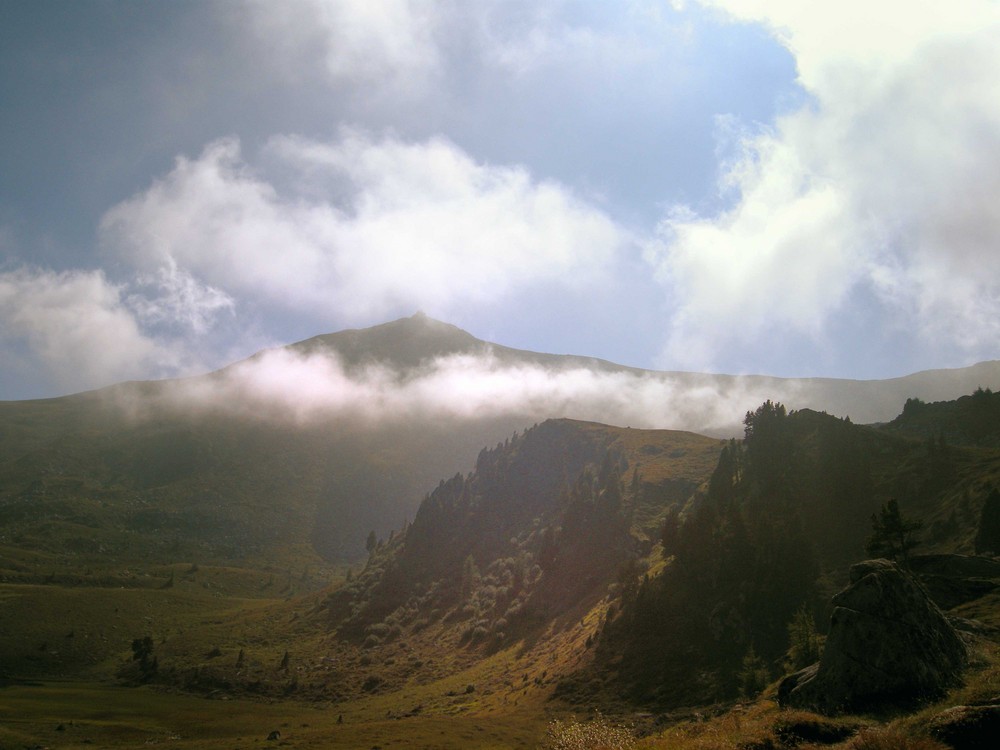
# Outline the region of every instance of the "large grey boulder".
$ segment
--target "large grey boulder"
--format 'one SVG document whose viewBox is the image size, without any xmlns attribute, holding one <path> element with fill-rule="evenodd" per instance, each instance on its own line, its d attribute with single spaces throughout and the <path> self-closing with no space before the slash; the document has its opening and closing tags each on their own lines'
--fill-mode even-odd
<svg viewBox="0 0 1000 750">
<path fill-rule="evenodd" d="M 849 586 L 834 597 L 829 633 L 820 662 L 785 679 L 779 688 L 779 700 L 790 705 L 831 713 L 862 710 L 888 704 L 905 704 L 931 699 L 959 681 L 967 658 L 965 645 L 953 627 L 912 576 L 888 560 L 871 560 L 851 566 Z"/>
</svg>

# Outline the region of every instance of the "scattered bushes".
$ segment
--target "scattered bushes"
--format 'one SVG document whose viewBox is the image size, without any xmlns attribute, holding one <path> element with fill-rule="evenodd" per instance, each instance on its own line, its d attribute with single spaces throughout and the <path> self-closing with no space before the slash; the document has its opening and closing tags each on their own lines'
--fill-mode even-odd
<svg viewBox="0 0 1000 750">
<path fill-rule="evenodd" d="M 631 750 L 636 746 L 632 731 L 626 727 L 612 724 L 604 717 L 598 713 L 592 721 L 583 722 L 573 719 L 568 722 L 556 720 L 550 723 L 547 731 L 548 739 L 547 747 L 551 750 Z"/>
</svg>

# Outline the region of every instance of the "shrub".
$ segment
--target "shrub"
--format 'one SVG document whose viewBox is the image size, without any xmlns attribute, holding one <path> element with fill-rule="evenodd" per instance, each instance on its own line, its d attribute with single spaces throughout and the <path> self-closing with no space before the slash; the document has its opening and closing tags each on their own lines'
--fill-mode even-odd
<svg viewBox="0 0 1000 750">
<path fill-rule="evenodd" d="M 550 723 L 547 731 L 548 739 L 547 747 L 553 750 L 630 750 L 636 746 L 632 731 L 628 728 L 611 724 L 605 717 L 598 713 L 592 721 L 580 722 L 575 719 L 565 722 L 556 719 Z"/>
</svg>

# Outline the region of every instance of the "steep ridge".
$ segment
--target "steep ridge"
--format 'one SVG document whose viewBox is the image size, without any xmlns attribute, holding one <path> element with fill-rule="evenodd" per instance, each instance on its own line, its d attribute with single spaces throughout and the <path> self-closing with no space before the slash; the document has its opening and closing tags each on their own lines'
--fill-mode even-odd
<svg viewBox="0 0 1000 750">
<path fill-rule="evenodd" d="M 688 433 L 628 430 L 566 420 L 549 421 L 480 454 L 473 473 L 444 481 L 422 502 L 414 520 L 384 551 L 374 550 L 369 566 L 351 585 L 335 594 L 330 603 L 331 617 L 343 634 L 360 636 L 374 624 L 402 612 L 409 620 L 435 611 L 439 616 L 473 620 L 477 639 L 489 638 L 500 644 L 530 623 L 544 622 L 591 595 L 601 596 L 622 562 L 637 557 L 655 531 L 657 513 L 672 504 L 681 504 L 697 491 L 716 462 L 720 442 Z M 424 601 L 413 606 L 414 592 L 429 592 Z M 644 481 L 643 470 L 654 478 Z"/>
</svg>

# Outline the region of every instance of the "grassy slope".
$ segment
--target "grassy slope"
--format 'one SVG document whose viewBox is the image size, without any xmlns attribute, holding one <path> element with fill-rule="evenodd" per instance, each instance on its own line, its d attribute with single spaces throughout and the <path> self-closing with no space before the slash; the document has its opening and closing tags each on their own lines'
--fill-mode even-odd
<svg viewBox="0 0 1000 750">
<path fill-rule="evenodd" d="M 271 729 L 279 729 L 298 746 L 356 747 L 404 741 L 407 747 L 535 747 L 545 729 L 553 687 L 561 676 L 585 664 L 592 656 L 586 640 L 597 631 L 607 600 L 582 605 L 535 629 L 529 637 L 493 654 L 459 643 L 459 628 L 441 620 L 369 649 L 339 641 L 314 613 L 340 576 L 326 567 L 307 572 L 294 567 L 210 564 L 191 559 L 142 563 L 140 555 L 113 560 L 98 549 L 71 554 L 58 548 L 77 531 L 65 517 L 43 532 L 40 526 L 18 526 L 21 543 L 0 547 L 0 655 L 0 674 L 44 683 L 11 683 L 0 690 L 0 706 L 20 720 L 5 725 L 0 744 L 59 744 L 93 742 L 116 745 L 181 736 L 170 744 L 185 747 L 212 747 L 264 738 Z M 637 525 L 652 533 L 659 504 L 665 496 L 682 501 L 706 479 L 717 458 L 719 441 L 686 433 L 628 430 L 574 422 L 573 428 L 620 446 L 646 485 L 649 504 Z M 160 671 L 170 684 L 226 703 L 170 693 L 151 687 L 120 687 L 118 675 L 135 677 L 128 644 L 147 634 L 153 638 Z M 114 545 L 116 530 L 89 529 L 99 545 Z"/>
<path fill-rule="evenodd" d="M 412 515 L 422 494 L 442 477 L 471 466 L 480 447 L 508 435 L 523 423 L 507 419 L 421 425 L 402 423 L 362 424 L 342 419 L 298 426 L 233 414 L 186 414 L 166 408 L 136 418 L 122 411 L 110 394 L 86 394 L 66 399 L 0 404 L 0 542 L 41 551 L 88 552 L 130 560 L 198 559 L 203 562 L 315 567 L 324 559 L 356 559 L 371 528 L 383 535 Z"/>
<path fill-rule="evenodd" d="M 585 642 L 598 628 L 607 599 L 568 613 L 519 642 L 491 656 L 459 645 L 456 632 L 439 623 L 368 650 L 342 643 L 309 616 L 340 576 L 320 563 L 308 571 L 309 549 L 291 552 L 291 566 L 249 559 L 238 565 L 213 565 L 198 557 L 165 555 L 163 560 L 143 564 L 144 554 L 109 556 L 98 548 L 68 553 L 64 541 L 78 537 L 112 545 L 126 532 L 112 523 L 93 527 L 76 519 L 50 518 L 48 530 L 22 522 L 0 547 L 0 674 L 45 682 L 6 684 L 0 691 L 0 745 L 83 746 L 86 739 L 105 746 L 130 746 L 149 741 L 181 747 L 235 747 L 262 740 L 274 728 L 294 745 L 306 747 L 534 747 L 541 740 L 548 718 L 573 709 L 550 699 L 558 677 L 586 665 L 592 655 Z M 687 433 L 629 430 L 577 423 L 579 429 L 598 431 L 624 450 L 631 468 L 638 465 L 648 505 L 636 512 L 637 530 L 652 535 L 665 503 L 682 502 L 708 478 L 721 443 Z M 946 489 L 925 492 L 918 478 L 926 476 L 923 442 L 894 437 L 877 448 L 884 463 L 876 478 L 883 489 L 914 481 L 912 511 L 930 523 L 943 518 L 965 498 L 967 509 L 956 547 L 963 549 L 981 494 L 1000 477 L 1000 461 L 991 450 L 962 447 L 953 455 L 954 479 Z M 749 708 L 738 708 L 712 720 L 684 723 L 645 743 L 651 747 L 735 747 L 754 738 L 772 737 L 787 715 L 766 702 Z M 120 687 L 114 676 L 128 663 L 130 639 L 147 634 L 153 636 L 161 668 L 188 680 L 190 689 L 218 700 L 144 687 Z M 999 683 L 991 650 L 967 691 L 990 691 Z M 985 601 L 964 606 L 963 615 L 996 620 L 997 603 Z M 920 731 L 920 718 L 896 721 L 902 732 Z M 932 544 L 934 549 L 954 549 L 955 537 Z M 383 681 L 371 691 L 363 686 L 371 675 Z M 83 509 L 99 513 L 101 498 Z M 285 651 L 291 656 L 288 669 L 279 666 Z"/>
</svg>

